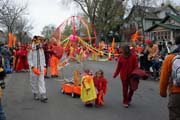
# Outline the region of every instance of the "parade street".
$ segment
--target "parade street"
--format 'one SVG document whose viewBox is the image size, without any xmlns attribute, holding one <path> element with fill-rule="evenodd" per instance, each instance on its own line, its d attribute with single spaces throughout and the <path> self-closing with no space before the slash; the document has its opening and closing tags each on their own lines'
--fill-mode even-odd
<svg viewBox="0 0 180 120">
<path fill-rule="evenodd" d="M 104 75 L 108 81 L 108 87 L 107 94 L 104 99 L 105 101 L 105 105 L 99 108 L 91 107 L 93 108 L 88 108 L 84 106 L 80 98 L 73 98 L 69 95 L 63 94 L 61 92 L 61 85 L 63 79 L 72 76 L 72 73 L 68 73 L 68 71 L 76 68 L 71 66 L 70 67 L 66 66 L 67 68 L 63 68 L 59 74 L 61 76 L 58 78 L 54 78 L 46 79 L 47 94 L 48 98 L 48 103 L 42 103 L 38 101 L 33 100 L 33 96 L 31 90 L 29 80 L 29 72 L 24 72 L 8 74 L 6 78 L 6 89 L 2 92 L 4 92 L 3 101 L 3 107 L 7 116 L 7 120 L 168 120 L 167 98 L 161 98 L 159 94 L 159 81 L 147 80 L 141 80 L 138 89 L 135 93 L 133 97 L 132 103 L 129 108 L 124 108 L 122 105 L 122 93 L 121 82 L 119 76 L 114 80 L 112 76 L 116 66 L 116 61 L 100 62 L 89 61 L 77 68 L 79 69 L 85 67 L 91 69 L 93 73 L 100 68 L 104 70 Z"/>
</svg>

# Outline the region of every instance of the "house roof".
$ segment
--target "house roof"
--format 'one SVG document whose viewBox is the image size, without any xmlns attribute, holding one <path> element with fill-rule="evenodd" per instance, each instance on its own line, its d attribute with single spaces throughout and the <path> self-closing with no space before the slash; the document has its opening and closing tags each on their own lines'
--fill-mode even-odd
<svg viewBox="0 0 180 120">
<path fill-rule="evenodd" d="M 163 27 L 167 29 L 180 29 L 180 26 L 169 24 L 163 24 L 170 18 L 174 20 L 179 23 L 180 23 L 180 15 L 167 14 L 167 16 L 159 23 L 154 25 L 146 30 L 144 31 L 147 32 L 148 32 L 159 26 Z"/>
<path fill-rule="evenodd" d="M 180 26 L 170 24 L 166 24 L 161 23 L 157 24 L 156 24 L 145 31 L 146 32 L 148 32 L 159 26 L 167 29 L 176 30 L 180 30 Z"/>
<path fill-rule="evenodd" d="M 178 30 L 176 29 L 180 30 L 180 26 L 169 24 L 160 24 L 162 23 L 158 24 L 163 27 L 169 29 L 171 29 Z"/>
<path fill-rule="evenodd" d="M 145 17 L 152 18 L 157 18 L 157 15 L 153 13 L 155 12 L 151 12 L 153 11 L 157 8 L 153 7 L 147 7 L 138 5 L 134 5 L 131 9 L 130 13 L 129 14 L 125 19 L 125 21 L 129 21 L 133 14 L 135 14 L 136 17 L 141 16 L 142 16 L 142 12 L 139 11 L 143 11 L 146 10 L 146 12 Z"/>
<path fill-rule="evenodd" d="M 144 17 L 146 18 L 157 19 L 158 19 L 157 13 L 158 13 L 167 8 L 168 6 L 176 15 L 180 15 L 180 12 L 176 10 L 173 6 L 170 5 L 158 7 L 150 7 L 146 6 L 134 5 L 131 10 L 129 14 L 125 19 L 125 21 L 129 21 L 132 16 L 132 14 L 135 14 L 136 17 L 141 16 L 142 16 L 141 11 L 144 11 L 145 9 L 146 13 Z M 161 19 L 160 17 L 159 19 Z"/>
<path fill-rule="evenodd" d="M 175 21 L 180 23 L 180 15 L 167 14 L 167 16 L 160 22 L 162 23 L 166 22 L 169 18 L 174 19 L 172 20 L 176 20 Z"/>
<path fill-rule="evenodd" d="M 177 13 L 175 14 L 180 15 L 180 12 L 173 7 L 173 6 L 169 4 L 168 7 L 172 9 L 174 13 Z"/>
<path fill-rule="evenodd" d="M 162 21 L 164 19 L 158 18 L 152 18 L 146 17 L 143 19 L 150 20 Z"/>
</svg>

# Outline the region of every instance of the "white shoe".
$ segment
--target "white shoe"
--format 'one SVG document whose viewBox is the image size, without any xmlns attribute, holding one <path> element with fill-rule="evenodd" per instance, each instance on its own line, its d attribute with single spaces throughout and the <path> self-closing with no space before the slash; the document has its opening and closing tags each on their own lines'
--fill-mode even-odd
<svg viewBox="0 0 180 120">
<path fill-rule="evenodd" d="M 130 106 L 127 104 L 123 104 L 124 107 L 127 108 Z"/>
</svg>

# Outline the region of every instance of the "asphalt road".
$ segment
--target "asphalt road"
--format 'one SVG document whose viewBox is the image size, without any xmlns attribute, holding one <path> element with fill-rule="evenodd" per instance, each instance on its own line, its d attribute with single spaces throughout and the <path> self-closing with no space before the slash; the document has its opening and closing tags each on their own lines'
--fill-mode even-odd
<svg viewBox="0 0 180 120">
<path fill-rule="evenodd" d="M 34 101 L 32 96 L 31 89 L 29 82 L 29 73 L 25 72 L 9 74 L 6 79 L 6 88 L 4 91 L 3 102 L 3 106 L 7 116 L 7 120 L 168 120 L 168 111 L 167 106 L 168 98 L 161 98 L 159 95 L 159 85 L 158 81 L 147 80 L 145 81 L 140 81 L 139 89 L 135 92 L 131 106 L 128 108 L 124 108 L 122 105 L 122 92 L 121 83 L 118 76 L 115 80 L 112 76 L 116 66 L 116 61 L 109 62 L 87 62 L 82 65 L 78 64 L 71 64 L 67 66 L 63 69 L 61 69 L 60 76 L 58 79 L 46 79 L 47 94 L 49 99 L 47 103 L 42 103 L 39 101 Z M 83 104 L 79 98 L 73 98 L 69 95 L 63 94 L 60 91 L 63 78 L 69 79 L 72 77 L 73 69 L 76 68 L 82 71 L 83 68 L 90 68 L 93 73 L 100 68 L 104 70 L 104 74 L 108 81 L 108 91 L 105 97 L 105 106 L 98 108 L 86 108 Z"/>
</svg>

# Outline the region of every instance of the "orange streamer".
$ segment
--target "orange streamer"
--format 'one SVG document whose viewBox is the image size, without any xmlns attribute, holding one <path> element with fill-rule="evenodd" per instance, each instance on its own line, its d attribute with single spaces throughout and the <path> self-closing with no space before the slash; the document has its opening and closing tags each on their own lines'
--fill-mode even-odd
<svg viewBox="0 0 180 120">
<path fill-rule="evenodd" d="M 12 48 L 13 44 L 13 34 L 10 32 L 8 35 L 8 39 L 9 37 L 8 42 L 8 47 L 11 48 Z"/>
</svg>

